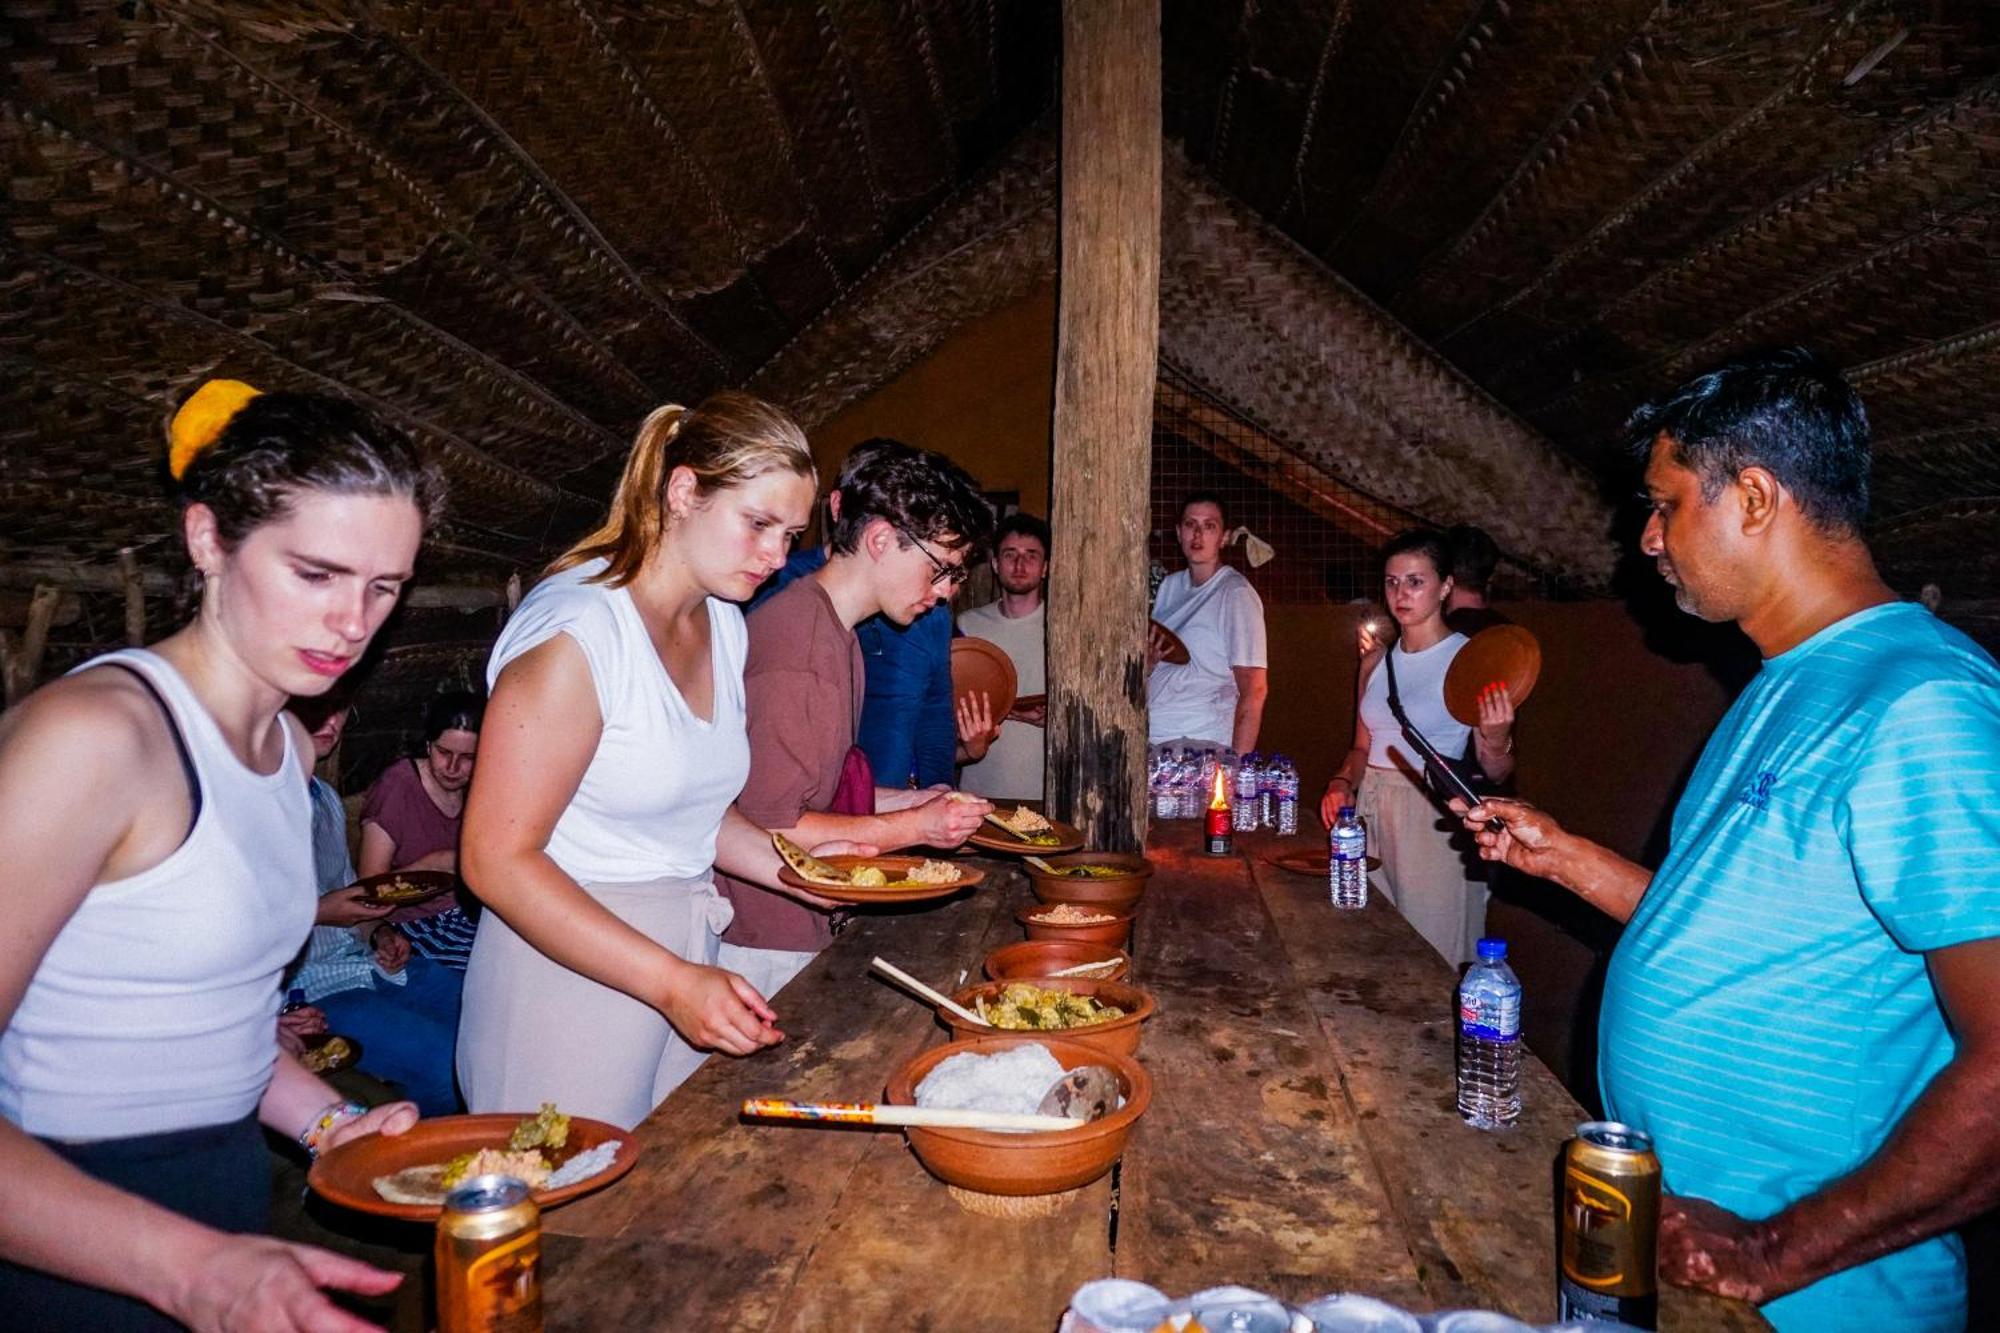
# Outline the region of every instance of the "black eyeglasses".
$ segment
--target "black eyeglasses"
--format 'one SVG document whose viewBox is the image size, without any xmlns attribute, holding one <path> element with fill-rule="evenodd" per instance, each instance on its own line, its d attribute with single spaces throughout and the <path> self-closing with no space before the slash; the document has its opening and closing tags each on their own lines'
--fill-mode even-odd
<svg viewBox="0 0 2000 1333">
<path fill-rule="evenodd" d="M 970 573 L 963 565 L 954 566 L 946 565 L 927 549 L 923 541 L 898 524 L 892 524 L 902 537 L 914 545 L 934 567 L 935 572 L 931 580 L 932 585 L 947 586 L 956 586 L 963 583 Z"/>
</svg>

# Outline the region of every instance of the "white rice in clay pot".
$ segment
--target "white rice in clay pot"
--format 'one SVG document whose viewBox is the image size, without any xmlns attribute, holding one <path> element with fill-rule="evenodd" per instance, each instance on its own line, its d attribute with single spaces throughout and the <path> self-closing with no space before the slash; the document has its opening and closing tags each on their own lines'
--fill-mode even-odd
<svg viewBox="0 0 2000 1333">
<path fill-rule="evenodd" d="M 919 1107 L 1026 1113 L 1036 1113 L 1042 1098 L 1064 1074 L 1064 1068 L 1042 1044 L 1027 1043 L 990 1054 L 967 1051 L 949 1056 L 937 1064 L 915 1088 L 915 1101 Z"/>
</svg>

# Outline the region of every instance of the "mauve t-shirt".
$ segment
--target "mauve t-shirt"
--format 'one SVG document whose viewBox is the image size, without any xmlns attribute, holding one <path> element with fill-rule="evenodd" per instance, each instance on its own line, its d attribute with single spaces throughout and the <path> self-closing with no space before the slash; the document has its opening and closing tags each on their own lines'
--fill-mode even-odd
<svg viewBox="0 0 2000 1333">
<path fill-rule="evenodd" d="M 401 869 L 438 850 L 456 850 L 462 817 L 446 814 L 436 806 L 423 787 L 414 759 L 394 762 L 369 789 L 360 815 L 363 823 L 374 823 L 389 835 L 395 846 L 390 869 Z"/>
<path fill-rule="evenodd" d="M 754 608 L 747 619 L 749 642 L 744 678 L 751 758 L 749 778 L 735 804 L 744 817 L 763 828 L 793 828 L 804 813 L 830 809 L 847 752 L 853 746 L 866 675 L 857 636 L 841 620 L 816 578 L 800 578 Z M 735 905 L 736 916 L 721 938 L 741 947 L 817 952 L 831 940 L 828 916 L 787 897 L 716 872 L 717 887 Z"/>
</svg>

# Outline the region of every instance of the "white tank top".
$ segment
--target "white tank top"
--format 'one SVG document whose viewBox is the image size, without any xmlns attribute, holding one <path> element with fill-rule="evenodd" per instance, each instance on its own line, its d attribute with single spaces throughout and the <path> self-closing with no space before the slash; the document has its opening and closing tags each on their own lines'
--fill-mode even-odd
<svg viewBox="0 0 2000 1333">
<path fill-rule="evenodd" d="M 149 871 L 93 886 L 51 943 L 0 1041 L 0 1114 L 32 1134 L 69 1141 L 163 1133 L 236 1121 L 258 1106 L 273 1072 L 280 975 L 307 936 L 315 915 L 309 793 L 286 727 L 284 756 L 274 773 L 256 774 L 236 757 L 207 711 L 167 661 L 145 650 L 125 650 L 91 660 L 78 672 L 117 662 L 143 673 L 172 711 L 200 785 L 200 810 L 183 845 Z"/>
<path fill-rule="evenodd" d="M 1450 714 L 1444 703 L 1443 684 L 1449 666 L 1468 639 L 1455 631 L 1428 648 L 1416 653 L 1405 652 L 1400 642 L 1393 647 L 1399 697 L 1412 724 L 1443 757 L 1457 759 L 1465 753 L 1473 730 Z M 1424 762 L 1417 749 L 1406 740 L 1387 703 L 1387 670 L 1378 662 L 1363 691 L 1359 714 L 1370 733 L 1369 767 L 1396 767 L 1421 773 Z"/>
<path fill-rule="evenodd" d="M 545 850 L 558 867 L 581 884 L 622 884 L 664 878 L 696 878 L 712 870 L 717 835 L 727 809 L 740 793 L 751 769 L 743 678 L 748 632 L 739 606 L 709 597 L 713 709 L 706 722 L 694 713 L 665 669 L 628 589 L 588 581 L 607 566 L 595 559 L 540 581 L 510 616 L 488 659 L 487 677 L 490 690 L 508 663 L 560 633 L 569 636 L 586 659 L 602 722 L 600 739 L 573 797 L 553 827 Z"/>
</svg>

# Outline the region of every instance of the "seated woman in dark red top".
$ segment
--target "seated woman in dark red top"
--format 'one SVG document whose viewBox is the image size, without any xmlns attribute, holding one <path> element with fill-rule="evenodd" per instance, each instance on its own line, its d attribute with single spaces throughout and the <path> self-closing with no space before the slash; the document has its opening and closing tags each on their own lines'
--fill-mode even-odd
<svg viewBox="0 0 2000 1333">
<path fill-rule="evenodd" d="M 357 870 L 364 877 L 392 871 L 433 870 L 457 873 L 459 832 L 465 796 L 475 761 L 484 700 L 470 691 L 450 691 L 435 698 L 426 710 L 423 752 L 416 758 L 393 762 L 369 789 L 361 812 L 362 834 Z M 450 897 L 441 897 L 427 904 L 400 910 L 379 930 L 399 930 L 420 955 L 463 971 L 473 936 L 473 923 Z"/>
</svg>

